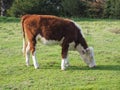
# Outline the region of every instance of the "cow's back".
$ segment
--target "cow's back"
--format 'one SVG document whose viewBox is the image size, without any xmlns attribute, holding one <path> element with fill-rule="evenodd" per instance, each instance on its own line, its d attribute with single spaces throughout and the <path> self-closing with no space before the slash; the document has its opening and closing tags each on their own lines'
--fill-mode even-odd
<svg viewBox="0 0 120 90">
<path fill-rule="evenodd" d="M 59 17 L 48 15 L 25 15 L 24 17 L 23 15 L 24 24 L 26 29 L 31 30 L 31 32 L 34 34 L 38 34 L 39 32 L 41 36 L 49 40 L 49 39 L 56 40 L 60 41 L 62 38 L 63 37 L 68 37 L 68 35 L 71 39 L 73 35 L 74 37 L 75 32 L 76 32 L 74 28 L 73 25 L 73 24 L 70 20 L 61 18 Z M 72 30 L 73 28 L 74 30 Z"/>
</svg>

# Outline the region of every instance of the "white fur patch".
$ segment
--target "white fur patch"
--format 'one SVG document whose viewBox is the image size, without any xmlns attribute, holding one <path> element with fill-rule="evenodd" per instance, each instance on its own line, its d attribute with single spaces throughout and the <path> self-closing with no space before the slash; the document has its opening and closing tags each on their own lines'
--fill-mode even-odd
<svg viewBox="0 0 120 90">
<path fill-rule="evenodd" d="M 23 46 L 22 50 L 23 54 L 24 54 L 26 46 L 25 43 L 25 39 L 23 37 Z"/>
<path fill-rule="evenodd" d="M 86 50 L 79 44 L 76 48 L 78 52 L 79 52 L 81 57 L 88 66 L 89 64 L 89 63 L 88 59 L 85 54 L 86 52 Z"/>
<path fill-rule="evenodd" d="M 39 34 L 36 36 L 36 40 L 40 39 L 42 43 L 46 45 L 57 44 L 61 44 L 63 42 L 64 38 L 64 36 L 60 41 L 52 40 L 48 40 L 43 37 Z"/>
<path fill-rule="evenodd" d="M 62 59 L 61 62 L 61 70 L 65 70 L 65 60 L 67 59 Z"/>
<path fill-rule="evenodd" d="M 30 53 L 30 43 L 28 42 L 26 49 L 26 65 L 29 66 Z"/>
<path fill-rule="evenodd" d="M 90 68 L 96 66 L 95 60 L 94 57 L 94 51 L 93 47 L 90 47 L 88 48 L 90 52 L 91 61 L 89 65 Z"/>
<path fill-rule="evenodd" d="M 68 58 L 63 58 L 61 62 L 61 70 L 65 70 L 67 66 L 68 67 L 69 66 L 69 62 Z"/>
<path fill-rule="evenodd" d="M 81 57 L 83 55 L 83 51 L 85 51 L 83 47 L 82 48 L 81 44 L 78 44 L 76 48 L 76 50 L 80 53 Z"/>
<path fill-rule="evenodd" d="M 35 69 L 38 69 L 39 67 L 39 65 L 36 58 L 36 55 L 35 50 L 32 56 L 33 62 Z"/>
<path fill-rule="evenodd" d="M 90 67 L 92 67 L 96 66 L 94 58 L 94 52 L 92 47 L 87 48 L 86 50 L 79 44 L 76 48 L 77 50 L 80 54 L 85 63 Z"/>
</svg>

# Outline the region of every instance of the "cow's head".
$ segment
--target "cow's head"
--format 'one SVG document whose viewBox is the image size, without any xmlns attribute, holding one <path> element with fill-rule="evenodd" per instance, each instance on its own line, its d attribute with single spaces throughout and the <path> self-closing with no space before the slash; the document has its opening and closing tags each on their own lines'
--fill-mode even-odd
<svg viewBox="0 0 120 90">
<path fill-rule="evenodd" d="M 92 47 L 87 47 L 89 48 L 85 49 L 79 44 L 76 48 L 79 53 L 80 53 L 81 57 L 87 65 L 91 68 L 91 67 L 95 67 L 96 66 L 94 58 L 94 52 Z"/>
<path fill-rule="evenodd" d="M 94 52 L 92 47 L 88 47 L 86 50 L 82 51 L 82 52 L 81 56 L 86 64 L 91 68 L 96 66 L 94 58 Z"/>
</svg>

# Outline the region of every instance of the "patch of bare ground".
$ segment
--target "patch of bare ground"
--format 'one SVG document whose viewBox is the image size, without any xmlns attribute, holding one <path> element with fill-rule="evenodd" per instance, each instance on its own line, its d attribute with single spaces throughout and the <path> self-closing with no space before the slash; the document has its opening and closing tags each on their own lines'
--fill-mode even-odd
<svg viewBox="0 0 120 90">
<path fill-rule="evenodd" d="M 109 31 L 116 34 L 120 34 L 120 28 L 111 28 L 113 29 L 109 29 Z"/>
</svg>

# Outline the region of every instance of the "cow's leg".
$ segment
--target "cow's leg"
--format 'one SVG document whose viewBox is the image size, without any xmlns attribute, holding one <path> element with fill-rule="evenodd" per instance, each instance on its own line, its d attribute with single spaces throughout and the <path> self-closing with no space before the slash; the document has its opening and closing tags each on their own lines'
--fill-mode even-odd
<svg viewBox="0 0 120 90">
<path fill-rule="evenodd" d="M 25 52 L 26 54 L 25 53 L 26 57 L 26 65 L 29 66 L 30 53 L 30 43 L 28 41 L 27 46 L 25 51 L 27 52 Z"/>
<path fill-rule="evenodd" d="M 67 43 L 63 42 L 62 45 L 62 57 L 61 66 L 61 70 L 65 70 L 66 68 L 66 66 L 68 63 L 67 57 L 69 45 Z"/>
<path fill-rule="evenodd" d="M 35 40 L 31 42 L 30 45 L 30 50 L 32 54 L 32 58 L 35 69 L 38 69 L 39 67 L 39 65 L 36 58 L 36 50 L 35 49 L 36 41 Z"/>
<path fill-rule="evenodd" d="M 25 54 L 26 48 L 25 39 L 23 37 L 23 46 L 22 50 L 23 54 Z"/>
<path fill-rule="evenodd" d="M 69 66 L 69 62 L 68 55 L 65 61 L 65 66 L 68 67 Z"/>
</svg>

